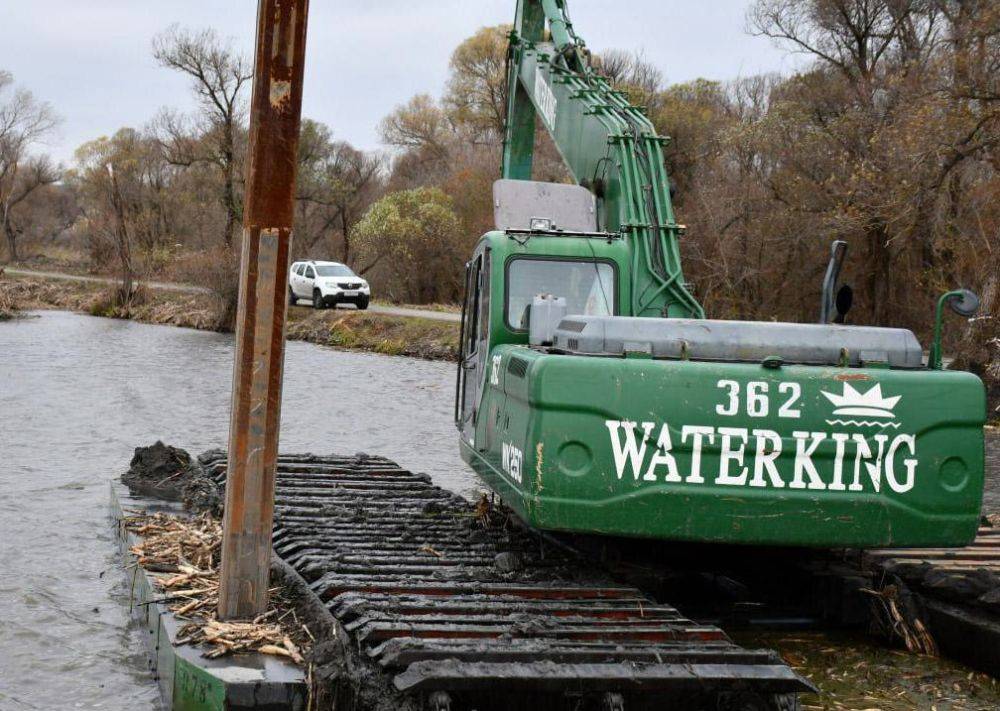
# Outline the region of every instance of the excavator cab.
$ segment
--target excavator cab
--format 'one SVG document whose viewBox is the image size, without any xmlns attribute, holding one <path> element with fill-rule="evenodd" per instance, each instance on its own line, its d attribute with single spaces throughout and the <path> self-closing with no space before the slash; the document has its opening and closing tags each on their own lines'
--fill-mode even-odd
<svg viewBox="0 0 1000 711">
<path fill-rule="evenodd" d="M 709 320 L 682 277 L 679 243 L 685 229 L 674 220 L 660 138 L 644 115 L 593 71 L 566 15 L 565 1 L 521 0 L 511 41 L 508 123 L 502 180 L 493 188 L 496 229 L 482 236 L 467 267 L 456 411 L 462 457 L 528 524 L 543 529 L 702 542 L 835 547 L 963 546 L 974 538 L 983 490 L 985 391 L 976 375 L 940 368 L 941 304 L 972 302 L 966 292 L 949 292 L 939 304 L 935 339 L 929 359 L 911 330 L 843 324 L 850 298 L 832 296 L 844 248 L 835 245 L 819 324 Z M 530 181 L 535 119 L 551 134 L 577 185 L 555 185 Z"/>
</svg>

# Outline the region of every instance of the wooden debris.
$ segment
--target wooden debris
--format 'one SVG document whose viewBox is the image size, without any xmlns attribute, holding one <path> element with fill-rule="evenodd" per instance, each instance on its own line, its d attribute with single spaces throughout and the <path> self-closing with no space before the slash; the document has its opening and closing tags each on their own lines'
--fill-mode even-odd
<svg viewBox="0 0 1000 711">
<path fill-rule="evenodd" d="M 220 551 L 222 536 L 222 524 L 208 514 L 187 518 L 162 513 L 132 515 L 124 520 L 128 530 L 142 538 L 140 542 L 130 548 L 140 567 L 162 575 L 154 575 L 155 585 L 164 592 L 162 599 L 178 619 L 189 621 L 179 629 L 177 644 L 207 645 L 204 657 L 215 658 L 230 654 L 255 652 L 284 657 L 301 666 L 305 664 L 303 649 L 308 649 L 313 639 L 312 633 L 298 621 L 291 604 L 282 596 L 280 588 L 271 589 L 269 610 L 251 622 L 222 622 L 217 619 Z"/>
<path fill-rule="evenodd" d="M 937 645 L 921 620 L 914 614 L 906 614 L 904 605 L 900 603 L 898 586 L 889 584 L 881 590 L 862 588 L 860 591 L 872 597 L 874 604 L 874 618 L 889 638 L 902 640 L 907 650 L 913 653 L 938 656 Z"/>
</svg>

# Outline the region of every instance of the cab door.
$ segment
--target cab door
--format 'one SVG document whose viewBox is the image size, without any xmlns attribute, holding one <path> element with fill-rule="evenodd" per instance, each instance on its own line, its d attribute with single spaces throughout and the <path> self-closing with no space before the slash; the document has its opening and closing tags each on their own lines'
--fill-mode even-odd
<svg viewBox="0 0 1000 711">
<path fill-rule="evenodd" d="M 486 363 L 489 335 L 489 277 L 488 252 L 480 249 L 466 267 L 466 295 L 463 307 L 462 338 L 456 397 L 456 423 L 466 441 L 470 443 L 474 442 L 477 419 L 486 373 Z"/>
</svg>

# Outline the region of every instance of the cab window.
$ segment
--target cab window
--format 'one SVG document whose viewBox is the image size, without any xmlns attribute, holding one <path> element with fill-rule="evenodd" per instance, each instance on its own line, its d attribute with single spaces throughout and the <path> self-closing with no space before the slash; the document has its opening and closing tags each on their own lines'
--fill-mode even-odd
<svg viewBox="0 0 1000 711">
<path fill-rule="evenodd" d="M 489 282 L 491 256 L 491 252 L 487 249 L 483 255 L 479 270 L 479 297 L 480 305 L 478 319 L 478 339 L 484 347 L 488 337 L 490 301 L 491 293 Z"/>
<path fill-rule="evenodd" d="M 611 315 L 616 313 L 617 276 L 613 263 L 595 260 L 543 259 L 518 257 L 507 265 L 507 291 L 506 318 L 509 327 L 515 330 L 526 330 L 528 325 L 528 310 L 535 296 L 549 294 L 566 299 L 567 315 Z"/>
<path fill-rule="evenodd" d="M 465 350 L 466 356 L 476 353 L 477 349 L 479 325 L 480 321 L 481 276 L 482 258 L 478 256 L 468 271 L 465 334 L 466 339 Z"/>
<path fill-rule="evenodd" d="M 310 266 L 309 265 L 306 269 L 305 273 L 305 277 L 310 279 L 314 279 L 315 277 L 315 273 L 314 269 Z"/>
</svg>

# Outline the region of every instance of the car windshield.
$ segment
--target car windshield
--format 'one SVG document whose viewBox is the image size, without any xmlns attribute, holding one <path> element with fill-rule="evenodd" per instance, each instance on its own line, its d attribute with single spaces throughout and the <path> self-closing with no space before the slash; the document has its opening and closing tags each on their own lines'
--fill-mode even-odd
<svg viewBox="0 0 1000 711">
<path fill-rule="evenodd" d="M 357 275 L 349 268 L 343 265 L 319 265 L 315 267 L 319 277 L 353 277 Z"/>
<path fill-rule="evenodd" d="M 577 260 L 528 259 L 520 258 L 511 262 L 508 267 L 507 322 L 513 329 L 527 329 L 527 311 L 534 297 L 541 294 L 549 294 L 566 299 L 567 315 L 610 315 L 614 312 L 615 274 L 612 265 L 605 262 Z"/>
</svg>

